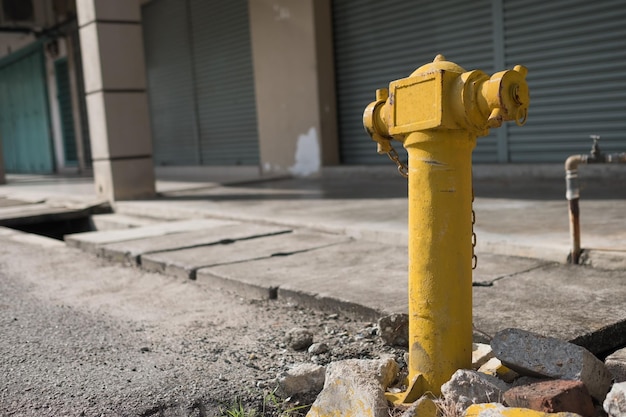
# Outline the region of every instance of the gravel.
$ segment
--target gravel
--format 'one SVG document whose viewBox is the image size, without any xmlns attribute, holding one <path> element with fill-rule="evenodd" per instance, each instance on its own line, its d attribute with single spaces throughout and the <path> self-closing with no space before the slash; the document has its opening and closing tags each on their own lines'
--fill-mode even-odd
<svg viewBox="0 0 626 417">
<path fill-rule="evenodd" d="M 282 399 L 276 397 L 277 376 L 300 363 L 328 364 L 333 361 L 352 358 L 372 359 L 391 354 L 402 363 L 404 351 L 384 345 L 376 334 L 373 323 L 355 321 L 337 314 L 328 314 L 273 300 L 248 300 L 204 286 L 201 281 L 187 281 L 108 263 L 71 248 L 41 248 L 4 239 L 0 243 L 0 352 L 3 359 L 0 363 L 0 415 L 33 416 L 83 415 L 88 416 L 192 416 L 222 415 L 225 409 L 239 403 L 264 415 L 280 415 L 281 410 L 312 402 L 316 398 L 305 395 Z M 309 335 L 319 348 L 311 350 L 296 350 L 287 343 L 296 328 Z"/>
</svg>

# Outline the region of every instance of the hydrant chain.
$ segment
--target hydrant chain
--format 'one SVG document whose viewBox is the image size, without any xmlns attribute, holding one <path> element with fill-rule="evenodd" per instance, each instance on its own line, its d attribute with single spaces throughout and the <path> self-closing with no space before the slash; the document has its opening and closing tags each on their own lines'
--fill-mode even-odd
<svg viewBox="0 0 626 417">
<path fill-rule="evenodd" d="M 476 254 L 475 253 L 475 249 L 477 242 L 477 236 L 474 230 L 474 228 L 476 217 L 475 212 L 473 208 L 474 199 L 475 197 L 473 187 L 472 189 L 472 212 L 471 210 L 472 216 L 472 266 L 472 270 L 475 270 L 477 266 L 478 259 Z"/>
<path fill-rule="evenodd" d="M 400 175 L 408 179 L 408 166 L 401 161 L 397 152 L 389 143 L 389 151 L 386 153 L 391 160 L 397 165 L 397 169 Z"/>
</svg>

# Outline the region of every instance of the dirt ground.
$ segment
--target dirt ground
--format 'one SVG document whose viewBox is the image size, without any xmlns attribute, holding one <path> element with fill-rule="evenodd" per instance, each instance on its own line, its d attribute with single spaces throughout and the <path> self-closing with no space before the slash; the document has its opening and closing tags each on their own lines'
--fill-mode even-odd
<svg viewBox="0 0 626 417">
<path fill-rule="evenodd" d="M 277 375 L 292 366 L 306 362 L 325 364 L 335 360 L 351 358 L 376 358 L 391 353 L 402 365 L 403 351 L 384 346 L 376 333 L 375 325 L 324 312 L 314 311 L 272 300 L 247 300 L 204 285 L 199 281 L 185 281 L 103 261 L 95 257 L 64 246 L 52 248 L 17 242 L 8 236 L 0 236 L 0 371 L 0 416 L 223 416 L 234 407 L 257 411 L 257 415 L 277 416 L 297 406 L 310 404 L 315 397 L 280 398 L 274 393 Z M 329 345 L 329 352 L 319 355 L 293 350 L 285 341 L 286 333 L 293 328 L 308 328 L 316 341 Z M 304 415 L 305 407 L 288 415 Z"/>
</svg>

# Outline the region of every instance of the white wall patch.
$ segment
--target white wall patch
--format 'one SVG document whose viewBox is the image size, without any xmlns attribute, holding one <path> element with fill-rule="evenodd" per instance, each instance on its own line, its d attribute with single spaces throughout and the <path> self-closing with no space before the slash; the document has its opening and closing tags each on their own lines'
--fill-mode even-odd
<svg viewBox="0 0 626 417">
<path fill-rule="evenodd" d="M 315 127 L 311 127 L 306 134 L 299 135 L 297 142 L 295 157 L 295 164 L 288 170 L 295 176 L 307 176 L 319 172 L 321 164 L 320 148 Z"/>
</svg>

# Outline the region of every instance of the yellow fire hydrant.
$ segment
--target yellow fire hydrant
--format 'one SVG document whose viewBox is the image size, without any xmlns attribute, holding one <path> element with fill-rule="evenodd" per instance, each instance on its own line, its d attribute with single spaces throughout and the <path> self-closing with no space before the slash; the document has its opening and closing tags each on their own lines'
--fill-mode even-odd
<svg viewBox="0 0 626 417">
<path fill-rule="evenodd" d="M 395 403 L 411 403 L 425 393 L 441 394 L 441 387 L 457 369 L 470 368 L 472 347 L 472 284 L 473 244 L 472 177 L 471 154 L 478 136 L 488 135 L 489 128 L 501 126 L 503 121 L 515 120 L 519 126 L 526 122 L 529 100 L 528 88 L 525 78 L 528 69 L 519 65 L 512 70 L 501 71 L 490 77 L 480 70 L 468 71 L 438 55 L 433 62 L 419 68 L 406 78 L 391 82 L 388 89 L 376 90 L 376 100 L 366 107 L 363 118 L 366 131 L 378 144 L 378 153 L 394 152 L 390 140 L 400 140 L 408 151 L 409 253 L 409 371 L 406 392 L 388 396 Z"/>
</svg>

